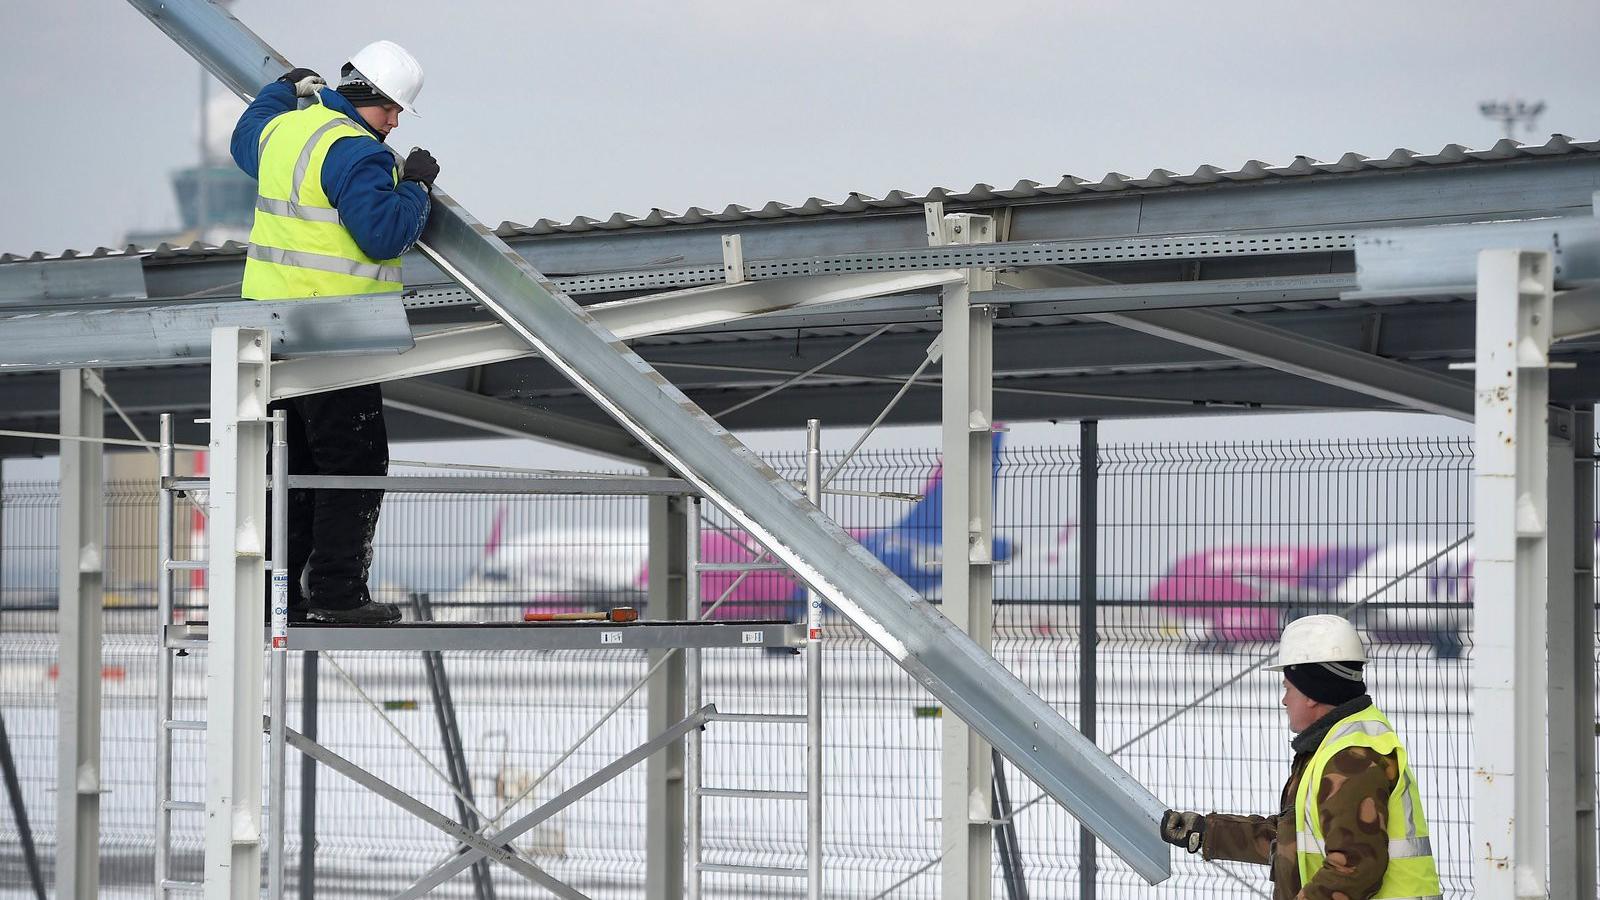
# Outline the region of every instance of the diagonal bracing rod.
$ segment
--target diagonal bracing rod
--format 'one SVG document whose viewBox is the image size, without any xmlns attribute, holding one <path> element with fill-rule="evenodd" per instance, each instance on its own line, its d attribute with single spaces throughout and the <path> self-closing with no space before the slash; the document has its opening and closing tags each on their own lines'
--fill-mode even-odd
<svg viewBox="0 0 1600 900">
<path fill-rule="evenodd" d="M 540 868 L 506 848 L 504 841 L 494 842 L 462 826 L 429 806 L 293 729 L 285 728 L 287 743 L 307 756 L 343 775 L 463 844 L 478 850 L 480 856 L 498 861 L 559 897 L 569 900 L 588 900 L 587 896 L 553 877 Z"/>
<path fill-rule="evenodd" d="M 505 845 L 617 777 L 661 749 L 681 739 L 690 732 L 703 727 L 715 717 L 716 709 L 713 704 L 706 704 L 677 723 L 592 773 L 574 785 L 486 839 L 469 842 L 471 849 L 436 866 L 407 890 L 396 896 L 395 900 L 410 900 L 424 895 L 489 852 L 486 848 Z"/>
<path fill-rule="evenodd" d="M 1170 855 L 1157 830 L 1164 804 L 1077 731 L 1063 717 L 965 635 L 789 484 L 444 192 L 434 190 L 432 212 L 420 246 L 425 254 L 645 446 L 733 519 L 837 609 L 845 614 L 899 664 L 1053 797 L 1152 884 L 1170 875 Z M 129 0 L 132 4 L 242 98 L 281 75 L 291 65 L 219 6 L 204 0 Z"/>
</svg>

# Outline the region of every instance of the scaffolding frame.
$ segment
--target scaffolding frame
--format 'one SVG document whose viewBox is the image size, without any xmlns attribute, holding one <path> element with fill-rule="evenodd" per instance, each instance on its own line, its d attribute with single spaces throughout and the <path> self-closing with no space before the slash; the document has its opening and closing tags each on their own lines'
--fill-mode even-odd
<svg viewBox="0 0 1600 900">
<path fill-rule="evenodd" d="M 793 649 L 806 652 L 807 764 L 807 832 L 811 837 L 805 870 L 813 896 L 821 896 L 821 603 L 815 602 L 803 621 L 700 622 L 698 576 L 688 582 L 695 609 L 686 621 L 472 625 L 419 623 L 382 626 L 290 626 L 287 617 L 287 489 L 369 489 L 391 483 L 409 492 L 640 495 L 666 499 L 686 496 L 690 486 L 677 479 L 572 475 L 554 478 L 368 477 L 292 476 L 287 471 L 285 423 L 281 411 L 271 418 L 271 476 L 258 486 L 270 489 L 272 548 L 272 602 L 264 645 L 231 655 L 235 643 L 249 643 L 248 626 L 232 625 L 237 641 L 213 641 L 213 621 L 174 623 L 172 574 L 194 568 L 197 561 L 175 559 L 172 523 L 176 495 L 192 490 L 233 493 L 213 478 L 180 477 L 175 474 L 172 417 L 163 414 L 159 449 L 161 476 L 158 520 L 160 651 L 157 710 L 156 893 L 260 893 L 234 873 L 213 880 L 210 851 L 205 882 L 182 882 L 169 877 L 171 816 L 178 811 L 207 812 L 207 848 L 227 840 L 230 863 L 266 849 L 267 897 L 282 900 L 285 888 L 286 747 L 338 772 L 456 840 L 466 851 L 436 866 L 398 897 L 418 897 L 469 867 L 477 871 L 484 859 L 500 863 L 556 895 L 574 900 L 586 897 L 509 848 L 508 842 L 629 769 L 688 738 L 697 749 L 701 729 L 715 721 L 792 721 L 795 716 L 718 712 L 714 705 L 699 703 L 699 650 L 708 648 Z M 338 650 L 378 651 L 521 650 L 531 649 L 685 651 L 691 661 L 686 699 L 693 712 L 654 732 L 645 742 L 511 824 L 487 836 L 445 816 L 287 725 L 287 653 Z M 260 757 L 260 734 L 245 742 L 208 739 L 207 802 L 177 801 L 171 797 L 171 737 L 174 731 L 209 731 L 207 723 L 173 719 L 173 655 L 219 650 L 216 666 L 207 666 L 208 684 L 216 668 L 237 682 L 260 683 L 263 667 L 270 678 L 265 724 L 268 765 L 265 841 L 259 833 L 260 809 L 240 794 L 231 820 L 257 826 L 256 840 L 240 840 L 236 829 L 223 836 L 214 808 L 229 805 L 209 785 L 249 777 L 236 768 L 213 772 L 216 744 L 228 743 L 237 755 Z M 213 348 L 223 361 L 241 347 L 232 383 L 256 382 L 260 332 L 219 328 Z M 756 792 L 700 791 L 694 775 L 680 781 L 692 795 L 687 832 L 699 839 L 698 797 L 744 795 Z M 699 519 L 697 499 L 681 545 L 690 555 L 682 570 L 698 574 Z M 820 469 L 815 459 L 809 468 L 808 493 L 820 497 Z M 810 422 L 812 456 L 820 459 L 819 422 Z M 259 500 L 231 519 L 258 522 Z M 772 870 L 752 869 L 743 874 L 772 875 Z M 251 435 L 247 433 L 240 453 L 248 453 Z M 725 866 L 713 870 L 738 873 L 741 868 Z M 696 887 L 701 867 L 691 866 Z"/>
</svg>

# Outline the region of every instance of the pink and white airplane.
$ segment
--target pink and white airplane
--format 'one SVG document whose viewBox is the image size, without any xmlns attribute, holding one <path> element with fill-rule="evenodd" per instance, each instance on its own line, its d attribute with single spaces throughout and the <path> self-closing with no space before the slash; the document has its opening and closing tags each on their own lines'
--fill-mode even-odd
<svg viewBox="0 0 1600 900">
<path fill-rule="evenodd" d="M 443 619 L 520 619 L 523 611 L 562 612 L 641 604 L 647 582 L 646 539 L 642 531 L 618 529 L 564 529 L 504 536 L 506 510 L 499 511 L 480 561 L 465 582 L 436 604 L 436 617 Z M 932 601 L 940 599 L 943 471 L 937 464 L 924 482 L 920 498 L 895 522 L 887 527 L 851 529 L 851 534 L 901 579 Z M 1024 539 L 997 534 L 992 551 L 997 564 L 995 594 L 1000 601 L 1067 600 L 1076 596 L 1076 584 L 1067 571 L 1075 529 L 1067 524 L 1023 529 Z M 804 587 L 787 572 L 767 570 L 744 574 L 734 571 L 702 572 L 700 586 L 704 608 L 722 600 L 709 617 L 728 620 L 797 619 L 803 611 Z M 701 531 L 700 559 L 709 563 L 747 563 L 760 558 L 760 547 L 750 535 L 738 530 L 722 531 L 706 526 Z M 995 434 L 995 470 L 999 471 L 1002 434 Z"/>
</svg>

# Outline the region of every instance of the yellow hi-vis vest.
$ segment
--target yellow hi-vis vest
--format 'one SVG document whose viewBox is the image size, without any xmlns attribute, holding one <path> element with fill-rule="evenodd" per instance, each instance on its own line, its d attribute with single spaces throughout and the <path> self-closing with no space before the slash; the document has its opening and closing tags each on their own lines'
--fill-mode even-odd
<svg viewBox="0 0 1600 900">
<path fill-rule="evenodd" d="M 258 194 L 241 292 L 245 299 L 272 300 L 395 292 L 402 288 L 400 259 L 374 260 L 365 254 L 344 226 L 322 187 L 322 167 L 332 143 L 347 136 L 371 139 L 371 133 L 360 124 L 319 102 L 304 109 L 283 113 L 268 122 L 259 141 Z"/>
<path fill-rule="evenodd" d="M 1399 765 L 1399 779 L 1388 800 L 1387 819 L 1389 863 L 1374 900 L 1400 900 L 1404 898 L 1438 900 L 1443 894 L 1431 848 L 1431 841 L 1418 786 L 1409 765 L 1408 755 L 1388 720 L 1375 706 L 1370 706 L 1333 724 L 1306 767 L 1295 801 L 1298 866 L 1302 884 L 1306 884 L 1325 863 L 1325 844 L 1317 797 L 1325 767 L 1336 753 L 1351 747 L 1368 747 L 1381 754 L 1395 756 Z"/>
</svg>

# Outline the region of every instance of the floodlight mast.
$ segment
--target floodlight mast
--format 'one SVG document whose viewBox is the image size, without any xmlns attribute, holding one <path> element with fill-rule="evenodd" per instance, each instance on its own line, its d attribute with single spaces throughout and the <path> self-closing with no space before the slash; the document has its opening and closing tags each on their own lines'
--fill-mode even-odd
<svg viewBox="0 0 1600 900">
<path fill-rule="evenodd" d="M 1166 806 L 969 638 L 762 461 L 440 189 L 433 190 L 433 210 L 418 248 L 641 442 L 849 618 L 955 714 L 962 718 L 1152 884 L 1170 876 L 1170 848 L 1159 838 L 1158 821 Z M 290 64 L 219 6 L 206 0 L 130 0 L 131 4 L 211 70 L 224 83 L 245 99 L 290 68 Z"/>
</svg>

